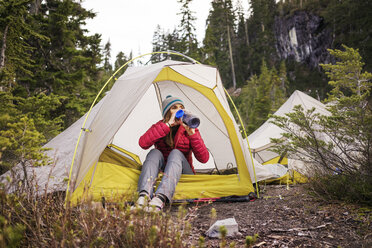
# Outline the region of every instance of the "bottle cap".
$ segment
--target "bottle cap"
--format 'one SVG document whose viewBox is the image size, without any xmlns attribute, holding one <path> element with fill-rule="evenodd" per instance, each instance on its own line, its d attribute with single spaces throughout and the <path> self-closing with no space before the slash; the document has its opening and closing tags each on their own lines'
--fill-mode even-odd
<svg viewBox="0 0 372 248">
<path fill-rule="evenodd" d="M 175 115 L 175 118 L 179 118 L 178 119 L 183 117 L 184 113 L 185 112 L 181 109 L 177 111 Z"/>
</svg>

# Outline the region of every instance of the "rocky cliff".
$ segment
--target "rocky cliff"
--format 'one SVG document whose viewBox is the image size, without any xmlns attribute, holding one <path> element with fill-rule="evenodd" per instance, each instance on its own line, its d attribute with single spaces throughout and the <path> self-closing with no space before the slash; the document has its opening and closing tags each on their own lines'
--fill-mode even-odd
<svg viewBox="0 0 372 248">
<path fill-rule="evenodd" d="M 293 59 L 298 62 L 307 64 L 313 68 L 319 67 L 319 63 L 329 63 L 332 61 L 327 49 L 331 48 L 332 40 L 331 30 L 324 23 L 323 18 L 304 11 L 299 11 L 290 16 L 282 17 L 276 17 L 275 20 L 274 31 L 276 39 L 276 49 L 280 58 L 283 59 Z"/>
</svg>

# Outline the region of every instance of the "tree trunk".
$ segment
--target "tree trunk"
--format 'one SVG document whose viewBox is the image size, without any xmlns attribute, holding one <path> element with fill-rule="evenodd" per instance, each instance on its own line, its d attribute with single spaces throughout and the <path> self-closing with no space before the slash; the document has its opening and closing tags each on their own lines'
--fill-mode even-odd
<svg viewBox="0 0 372 248">
<path fill-rule="evenodd" d="M 7 35 L 8 30 L 9 26 L 9 25 L 10 24 L 6 25 L 3 35 L 2 41 L 2 45 L 0 55 L 0 70 L 4 68 L 5 66 L 5 53 L 6 49 Z"/>
<path fill-rule="evenodd" d="M 26 165 L 26 162 L 25 161 L 21 161 L 22 169 L 23 169 L 24 177 L 22 181 L 23 183 L 22 187 L 27 188 L 25 189 L 30 189 L 30 186 L 28 176 Z"/>
<path fill-rule="evenodd" d="M 245 25 L 245 29 L 246 43 L 248 47 L 249 45 L 249 40 L 248 27 L 248 23 L 246 20 Z"/>
<path fill-rule="evenodd" d="M 31 3 L 30 8 L 30 14 L 36 14 L 34 15 L 38 14 L 40 9 L 42 0 L 35 0 L 35 1 Z"/>
<path fill-rule="evenodd" d="M 236 84 L 235 73 L 233 57 L 231 42 L 230 31 L 230 29 L 228 25 L 227 27 L 228 40 L 229 50 L 230 57 L 232 72 L 233 88 L 236 89 Z"/>
</svg>

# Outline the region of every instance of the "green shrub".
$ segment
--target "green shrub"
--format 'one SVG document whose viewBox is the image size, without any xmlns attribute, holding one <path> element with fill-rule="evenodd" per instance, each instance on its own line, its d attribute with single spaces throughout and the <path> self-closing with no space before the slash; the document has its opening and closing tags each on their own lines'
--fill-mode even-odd
<svg viewBox="0 0 372 248">
<path fill-rule="evenodd" d="M 10 226 L 8 222 L 4 217 L 0 215 L 0 247 L 20 247 L 21 242 L 23 238 L 25 229 L 25 226 L 20 224 L 16 224 L 15 226 Z"/>
<path fill-rule="evenodd" d="M 358 173 L 349 175 L 337 174 L 334 175 L 320 176 L 313 177 L 310 181 L 309 188 L 318 195 L 326 199 L 331 200 L 341 200 L 350 203 L 359 203 L 372 206 L 372 182 L 370 178 L 364 177 Z"/>
</svg>

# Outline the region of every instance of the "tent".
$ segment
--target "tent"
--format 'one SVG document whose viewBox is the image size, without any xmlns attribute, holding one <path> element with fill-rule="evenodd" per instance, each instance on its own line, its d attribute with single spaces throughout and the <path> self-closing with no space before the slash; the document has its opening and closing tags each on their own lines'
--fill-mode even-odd
<svg viewBox="0 0 372 248">
<path fill-rule="evenodd" d="M 201 121 L 199 129 L 211 156 L 207 165 L 199 164 L 193 159 L 196 170 L 214 167 L 218 172 L 229 171 L 235 172 L 230 174 L 210 174 L 182 175 L 176 190 L 174 199 L 183 199 L 207 197 L 220 197 L 234 195 L 247 195 L 254 190 L 252 183 L 254 176 L 253 159 L 242 138 L 237 125 L 229 108 L 218 70 L 213 67 L 199 64 L 167 60 L 156 64 L 128 68 L 102 100 L 95 105 L 86 119 L 87 114 L 44 146 L 53 149 L 47 152 L 55 161 L 54 168 L 48 167 L 33 168 L 36 180 L 41 190 L 47 187 L 48 191 L 65 190 L 69 181 L 68 189 L 73 202 L 77 202 L 86 197 L 100 200 L 102 196 L 113 199 L 125 195 L 130 195 L 136 191 L 141 165 L 149 151 L 141 149 L 138 144 L 138 139 L 152 124 L 161 119 L 161 102 L 168 95 L 177 96 L 184 101 L 186 109 L 199 117 Z M 81 129 L 85 131 L 79 135 Z"/>
<path fill-rule="evenodd" d="M 274 145 L 270 139 L 273 138 L 282 138 L 282 133 L 285 131 L 271 122 L 271 118 L 262 125 L 251 134 L 248 137 L 251 150 L 254 158 L 263 165 L 271 165 L 266 169 L 272 168 L 273 171 L 276 164 L 281 169 L 275 168 L 276 171 L 281 171 L 279 179 L 283 182 L 288 179 L 288 174 L 282 170 L 283 166 L 277 164 L 287 165 L 286 166 L 292 174 L 291 177 L 301 177 L 298 172 L 303 172 L 304 168 L 304 164 L 300 161 L 287 158 L 284 154 L 280 155 L 270 150 Z M 315 112 L 324 115 L 329 115 L 325 105 L 308 95 L 300 91 L 296 90 L 288 99 L 274 114 L 275 115 L 284 117 L 286 113 L 290 113 L 296 105 L 301 105 L 305 111 L 315 108 Z"/>
</svg>

